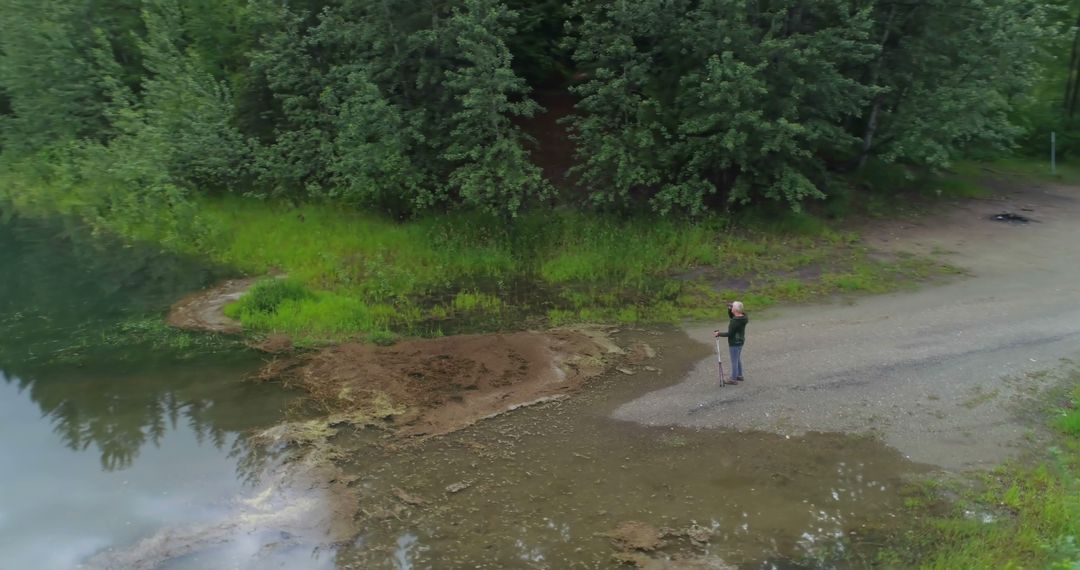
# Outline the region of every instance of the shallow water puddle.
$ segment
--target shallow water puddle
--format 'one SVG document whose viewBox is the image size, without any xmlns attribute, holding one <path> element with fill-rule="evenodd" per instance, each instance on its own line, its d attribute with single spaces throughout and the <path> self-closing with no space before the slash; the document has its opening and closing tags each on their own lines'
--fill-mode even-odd
<svg viewBox="0 0 1080 570">
<path fill-rule="evenodd" d="M 534 411 L 398 454 L 383 454 L 361 445 L 352 471 L 358 475 L 363 517 L 360 539 L 338 555 L 342 568 L 610 568 L 619 556 L 695 559 L 704 564 L 762 567 L 784 560 L 812 560 L 825 557 L 889 523 L 903 506 L 898 493 L 907 476 L 922 470 L 877 441 L 819 434 L 787 439 L 777 436 L 644 427 L 598 419 L 578 421 L 570 407 L 551 406 L 546 411 Z M 611 534 L 621 524 L 632 521 L 669 533 L 655 553 L 617 547 Z"/>
</svg>

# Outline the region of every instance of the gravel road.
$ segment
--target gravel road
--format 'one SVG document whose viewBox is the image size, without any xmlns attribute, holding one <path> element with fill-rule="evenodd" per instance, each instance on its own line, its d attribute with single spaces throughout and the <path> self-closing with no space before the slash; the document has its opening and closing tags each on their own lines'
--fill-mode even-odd
<svg viewBox="0 0 1080 570">
<path fill-rule="evenodd" d="M 924 222 L 887 222 L 869 232 L 868 243 L 884 251 L 931 252 L 971 273 L 944 285 L 928 285 L 916 291 L 810 306 L 787 307 L 751 316 L 744 358 L 747 381 L 737 386 L 718 388 L 715 357 L 704 359 L 679 384 L 649 393 L 616 409 L 614 418 L 651 425 L 678 425 L 797 434 L 812 431 L 875 434 L 913 460 L 955 470 L 991 465 L 1017 453 L 1027 441 L 1021 405 L 1055 384 L 1063 369 L 1074 368 L 1080 360 L 1080 187 L 1026 186 L 1016 183 L 991 199 L 970 201 L 941 209 Z M 691 337 L 712 346 L 712 328 L 726 328 L 726 323 L 707 323 L 686 328 Z M 991 215 L 1006 211 L 1021 214 L 1038 221 L 1022 224 L 990 221 Z"/>
</svg>

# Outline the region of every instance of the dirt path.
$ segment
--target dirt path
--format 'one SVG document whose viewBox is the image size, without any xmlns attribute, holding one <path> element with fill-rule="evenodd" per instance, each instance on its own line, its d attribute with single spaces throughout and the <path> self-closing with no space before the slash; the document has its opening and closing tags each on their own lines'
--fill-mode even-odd
<svg viewBox="0 0 1080 570">
<path fill-rule="evenodd" d="M 1018 415 L 1019 404 L 1054 383 L 1051 371 L 1062 368 L 1062 359 L 1080 359 L 1080 188 L 1036 185 L 1011 187 L 992 200 L 974 200 L 940 212 L 925 224 L 891 222 L 874 229 L 870 244 L 887 250 L 933 252 L 972 274 L 951 284 L 908 293 L 864 298 L 854 303 L 784 308 L 765 315 L 752 315 L 744 357 L 748 380 L 739 386 L 717 389 L 715 357 L 706 358 L 679 384 L 647 394 L 618 408 L 613 417 L 645 424 L 733 428 L 791 434 L 813 431 L 836 431 L 877 434 L 914 460 L 955 469 L 995 464 L 1024 446 L 1026 429 Z M 1017 212 L 1038 221 L 1026 224 L 1007 224 L 987 219 L 1003 211 Z M 690 337 L 712 345 L 712 323 L 687 328 Z"/>
</svg>

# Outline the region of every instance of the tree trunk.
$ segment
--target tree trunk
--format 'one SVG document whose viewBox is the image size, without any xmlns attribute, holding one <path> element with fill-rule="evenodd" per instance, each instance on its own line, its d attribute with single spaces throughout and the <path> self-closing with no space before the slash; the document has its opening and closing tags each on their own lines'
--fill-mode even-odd
<svg viewBox="0 0 1080 570">
<path fill-rule="evenodd" d="M 864 167 L 873 146 L 873 140 L 878 124 L 878 117 L 883 100 L 884 94 L 880 93 L 874 97 L 870 114 L 864 131 L 862 148 L 858 158 L 857 169 L 860 170 Z M 885 27 L 881 41 L 881 52 L 878 56 L 872 71 L 871 84 L 876 85 L 883 63 L 886 46 L 890 36 L 892 23 L 897 11 L 895 3 L 890 9 L 889 15 L 885 23 Z"/>
<path fill-rule="evenodd" d="M 864 166 L 868 158 L 873 142 L 873 138 L 877 128 L 877 120 L 880 108 L 882 96 L 875 97 L 874 101 L 864 134 L 863 139 L 862 149 L 859 157 L 857 169 L 861 170 Z"/>
</svg>

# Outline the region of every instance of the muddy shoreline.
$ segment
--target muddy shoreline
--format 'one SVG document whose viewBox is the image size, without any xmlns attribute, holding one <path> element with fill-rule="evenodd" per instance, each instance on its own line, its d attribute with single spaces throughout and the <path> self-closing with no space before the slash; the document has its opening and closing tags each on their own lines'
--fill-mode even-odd
<svg viewBox="0 0 1080 570">
<path fill-rule="evenodd" d="M 630 352 L 611 342 L 605 329 L 598 327 L 580 327 L 545 331 L 455 336 L 432 339 L 407 339 L 389 347 L 347 342 L 314 352 L 277 357 L 268 363 L 256 377 L 306 391 L 317 406 L 332 415 L 355 424 L 384 427 L 403 437 L 426 437 L 444 435 L 506 412 L 560 398 L 580 391 L 586 383 L 630 359 L 642 363 L 654 350 L 641 342 Z"/>
<path fill-rule="evenodd" d="M 427 437 L 444 435 L 507 412 L 580 393 L 586 383 L 612 371 L 631 376 L 638 367 L 649 374 L 659 371 L 646 363 L 656 356 L 656 350 L 642 339 L 628 344 L 625 348 L 613 342 L 611 335 L 620 329 L 610 326 L 580 326 L 539 331 L 460 335 L 429 339 L 406 339 L 388 347 L 347 341 L 314 351 L 295 351 L 289 338 L 276 334 L 250 346 L 273 356 L 253 378 L 305 391 L 326 420 L 387 429 L 399 437 Z M 257 281 L 253 278 L 226 281 L 212 288 L 190 294 L 174 304 L 167 318 L 168 325 L 184 329 L 223 333 L 242 333 L 240 324 L 224 314 L 224 306 L 236 301 Z"/>
<path fill-rule="evenodd" d="M 240 322 L 225 315 L 224 306 L 236 301 L 257 282 L 258 278 L 229 279 L 210 289 L 194 292 L 184 297 L 172 306 L 166 318 L 167 325 L 184 330 L 228 334 L 238 334 L 244 332 Z"/>
</svg>

